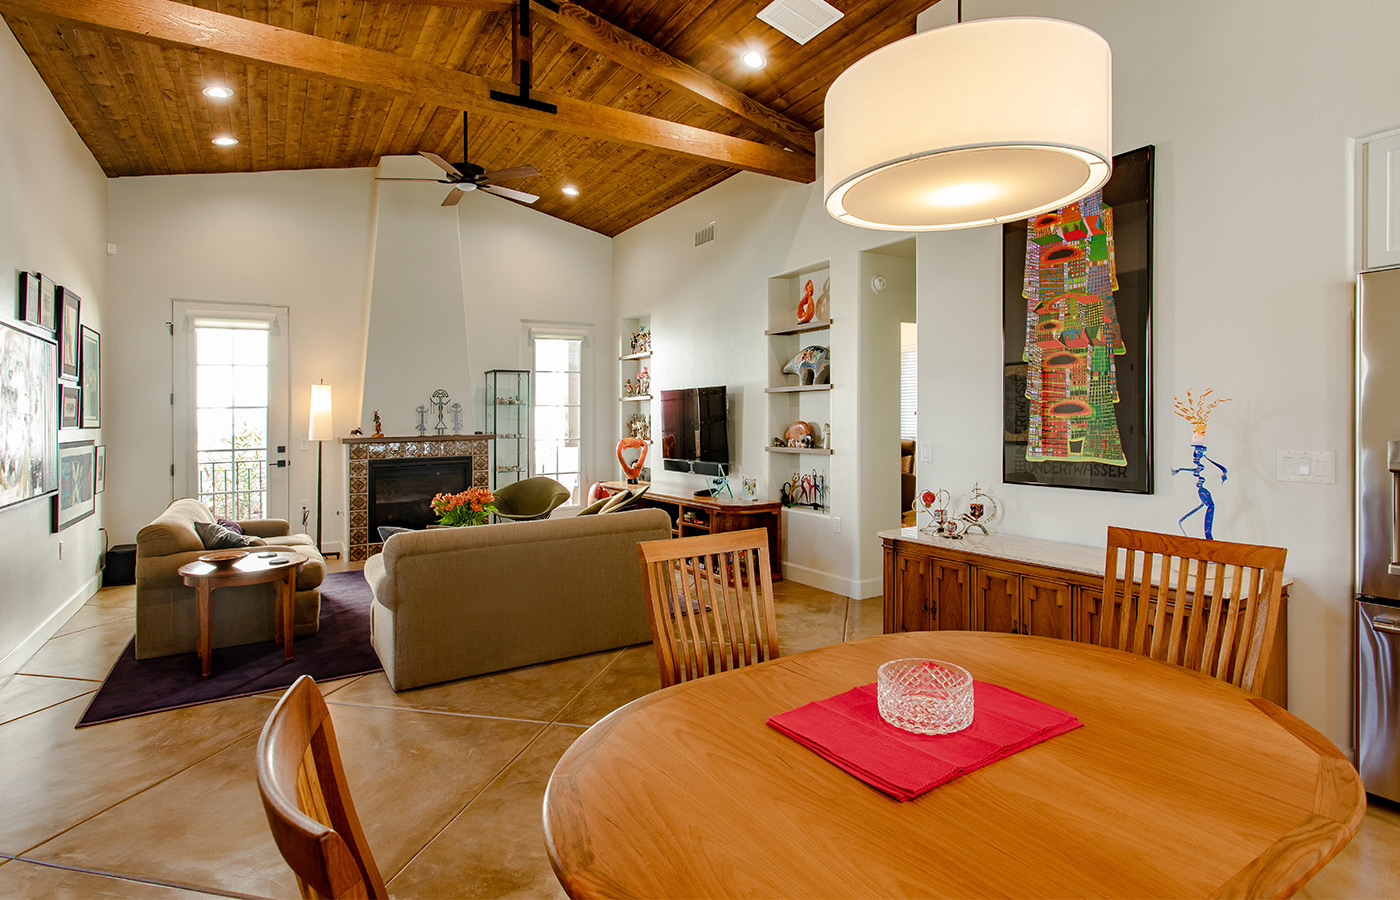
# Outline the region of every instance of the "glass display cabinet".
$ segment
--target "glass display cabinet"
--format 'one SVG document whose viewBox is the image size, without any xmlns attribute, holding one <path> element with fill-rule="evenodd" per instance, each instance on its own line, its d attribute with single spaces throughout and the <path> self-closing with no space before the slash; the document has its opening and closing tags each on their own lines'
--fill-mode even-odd
<svg viewBox="0 0 1400 900">
<path fill-rule="evenodd" d="M 493 369 L 485 372 L 485 430 L 493 435 L 491 484 L 492 490 L 527 478 L 530 470 L 529 455 L 532 405 L 530 375 L 529 370 L 511 370 Z"/>
</svg>

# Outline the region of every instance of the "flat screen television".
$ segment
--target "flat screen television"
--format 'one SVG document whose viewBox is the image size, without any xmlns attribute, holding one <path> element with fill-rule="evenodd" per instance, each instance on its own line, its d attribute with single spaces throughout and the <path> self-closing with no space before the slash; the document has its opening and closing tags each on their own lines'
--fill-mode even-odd
<svg viewBox="0 0 1400 900">
<path fill-rule="evenodd" d="M 727 395 L 725 386 L 662 391 L 662 427 L 660 443 L 664 468 L 673 471 L 695 471 L 704 474 L 718 474 L 717 465 L 727 465 L 730 461 L 728 438 Z"/>
</svg>

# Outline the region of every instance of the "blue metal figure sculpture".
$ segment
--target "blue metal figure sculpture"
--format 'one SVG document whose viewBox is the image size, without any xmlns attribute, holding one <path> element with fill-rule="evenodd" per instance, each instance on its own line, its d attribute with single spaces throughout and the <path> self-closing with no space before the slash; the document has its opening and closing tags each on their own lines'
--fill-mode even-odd
<svg viewBox="0 0 1400 900">
<path fill-rule="evenodd" d="M 1178 520 L 1179 529 L 1185 534 L 1184 521 L 1204 508 L 1204 535 L 1207 540 L 1213 540 L 1213 524 L 1215 505 L 1212 495 L 1205 485 L 1206 461 L 1219 469 L 1222 484 L 1228 479 L 1227 468 L 1206 455 L 1205 433 L 1210 412 L 1220 403 L 1229 402 L 1230 398 L 1213 401 L 1207 405 L 1205 400 L 1213 391 L 1208 390 L 1194 400 L 1188 389 L 1186 404 L 1174 397 L 1176 413 L 1192 423 L 1194 431 L 1191 443 L 1193 448 L 1193 465 L 1185 467 L 1174 468 L 1170 471 L 1173 476 L 1182 472 L 1190 472 L 1195 476 L 1198 495 L 1201 502 Z"/>
</svg>

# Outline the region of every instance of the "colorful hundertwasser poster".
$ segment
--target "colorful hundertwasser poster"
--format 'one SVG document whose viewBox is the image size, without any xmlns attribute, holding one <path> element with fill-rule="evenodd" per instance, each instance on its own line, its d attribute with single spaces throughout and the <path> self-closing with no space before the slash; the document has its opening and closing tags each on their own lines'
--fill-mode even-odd
<svg viewBox="0 0 1400 900">
<path fill-rule="evenodd" d="M 1027 363 L 1025 395 L 1029 402 L 1026 459 L 1032 462 L 1055 460 L 1126 466 L 1115 410 L 1119 398 L 1114 357 L 1126 352 L 1114 304 L 1114 292 L 1118 289 L 1114 250 L 1113 210 L 1103 202 L 1102 191 L 1097 191 L 1076 203 L 1032 218 L 1027 231 L 1023 295 L 1026 300 L 1026 335 L 1023 359 Z"/>
</svg>

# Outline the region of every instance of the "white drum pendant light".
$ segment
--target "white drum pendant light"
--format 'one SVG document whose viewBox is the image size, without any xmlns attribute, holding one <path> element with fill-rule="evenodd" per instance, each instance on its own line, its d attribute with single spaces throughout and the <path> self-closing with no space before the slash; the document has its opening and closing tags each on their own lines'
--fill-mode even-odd
<svg viewBox="0 0 1400 900">
<path fill-rule="evenodd" d="M 833 82 L 825 103 L 824 180 L 827 211 L 840 221 L 871 229 L 910 231 L 957 229 L 1018 220 L 1071 203 L 1104 185 L 1111 173 L 1111 52 L 1106 40 L 1092 30 L 1074 23 L 1042 18 L 993 18 L 936 28 L 893 43 L 856 62 Z"/>
</svg>

